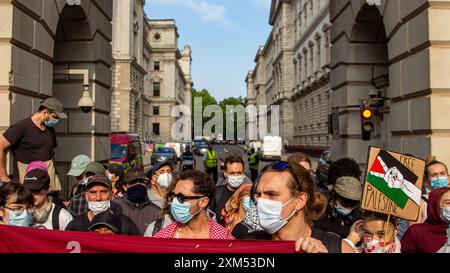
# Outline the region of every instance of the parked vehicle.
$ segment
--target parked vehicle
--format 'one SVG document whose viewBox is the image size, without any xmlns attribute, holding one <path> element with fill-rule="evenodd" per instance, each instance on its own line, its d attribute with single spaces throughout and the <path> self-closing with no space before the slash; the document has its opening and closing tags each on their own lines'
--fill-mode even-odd
<svg viewBox="0 0 450 273">
<path fill-rule="evenodd" d="M 181 155 L 182 153 L 181 148 L 181 144 L 179 143 L 167 143 L 166 142 L 165 147 L 173 148 L 175 151 L 177 156 L 177 160 L 181 160 Z"/>
<path fill-rule="evenodd" d="M 197 155 L 203 155 L 203 154 L 207 153 L 208 149 L 208 143 L 207 141 L 203 139 L 204 140 L 195 140 L 194 143 L 194 153 Z"/>
<path fill-rule="evenodd" d="M 170 161 L 175 164 L 176 164 L 177 160 L 177 156 L 176 152 L 173 148 L 167 147 L 160 147 L 162 148 L 158 148 L 157 152 L 152 155 L 151 158 L 151 164 L 153 165 L 160 162 Z"/>
<path fill-rule="evenodd" d="M 316 169 L 316 179 L 317 179 L 316 183 L 320 185 L 326 185 L 328 180 L 328 170 L 330 166 L 331 162 L 332 149 L 328 149 L 323 152 L 318 162 L 318 165 Z"/>
<path fill-rule="evenodd" d="M 109 136 L 111 144 L 111 157 L 109 163 L 114 164 L 121 164 L 126 173 L 130 169 L 144 169 L 143 163 L 142 150 L 138 133 L 130 132 L 112 132 Z"/>
<path fill-rule="evenodd" d="M 281 160 L 282 150 L 282 138 L 278 136 L 265 136 L 264 138 L 262 150 L 262 155 L 261 159 L 264 160 Z"/>
</svg>

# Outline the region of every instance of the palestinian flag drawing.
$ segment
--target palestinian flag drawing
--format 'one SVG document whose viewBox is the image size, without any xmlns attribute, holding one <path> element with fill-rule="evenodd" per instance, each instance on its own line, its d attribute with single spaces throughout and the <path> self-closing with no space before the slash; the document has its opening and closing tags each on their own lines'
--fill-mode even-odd
<svg viewBox="0 0 450 273">
<path fill-rule="evenodd" d="M 410 199 L 418 206 L 420 206 L 421 190 L 415 184 L 418 178 L 415 174 L 394 157 L 385 150 L 380 150 L 367 175 L 367 181 L 391 200 L 400 208 L 404 209 L 409 199 Z"/>
</svg>

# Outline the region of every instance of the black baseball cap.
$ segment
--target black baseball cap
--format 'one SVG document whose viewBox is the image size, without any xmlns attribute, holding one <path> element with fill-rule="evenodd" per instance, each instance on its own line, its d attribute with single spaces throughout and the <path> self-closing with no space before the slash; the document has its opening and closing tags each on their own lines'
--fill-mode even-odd
<svg viewBox="0 0 450 273">
<path fill-rule="evenodd" d="M 148 178 L 142 170 L 130 170 L 125 174 L 124 181 L 126 183 L 131 183 L 139 181 L 143 181 L 141 180 L 148 182 L 149 179 Z"/>
<path fill-rule="evenodd" d="M 100 227 L 105 226 L 109 228 L 115 232 L 115 233 L 120 234 L 121 232 L 122 226 L 119 218 L 114 214 L 109 211 L 105 211 L 94 216 L 91 223 L 90 227 L 87 229 L 90 231 Z"/>
<path fill-rule="evenodd" d="M 47 171 L 40 169 L 33 169 L 26 174 L 24 178 L 23 184 L 25 188 L 31 191 L 37 191 L 47 187 L 50 185 L 50 178 Z"/>
<path fill-rule="evenodd" d="M 88 189 L 94 185 L 96 185 L 100 184 L 105 186 L 110 189 L 112 188 L 112 185 L 110 180 L 104 175 L 95 175 L 91 177 L 90 177 L 87 182 L 86 187 Z"/>
</svg>

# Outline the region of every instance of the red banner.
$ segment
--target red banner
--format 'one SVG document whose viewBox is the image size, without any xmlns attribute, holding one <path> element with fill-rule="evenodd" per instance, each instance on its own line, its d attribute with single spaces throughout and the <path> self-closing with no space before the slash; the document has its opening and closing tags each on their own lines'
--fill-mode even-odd
<svg viewBox="0 0 450 273">
<path fill-rule="evenodd" d="M 16 227 L 0 225 L 0 253 L 294 253 L 294 242 L 290 241 L 255 241 L 233 240 L 204 240 L 182 239 L 158 239 L 136 236 L 114 235 L 103 235 L 90 232 L 75 232 Z"/>
</svg>

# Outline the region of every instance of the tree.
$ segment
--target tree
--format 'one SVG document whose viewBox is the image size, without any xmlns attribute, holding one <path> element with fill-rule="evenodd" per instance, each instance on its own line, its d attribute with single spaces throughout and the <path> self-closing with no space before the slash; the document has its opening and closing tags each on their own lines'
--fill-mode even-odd
<svg viewBox="0 0 450 273">
<path fill-rule="evenodd" d="M 240 105 L 244 108 L 244 110 L 247 105 L 247 98 L 243 98 L 242 96 L 237 97 L 239 98 L 232 97 L 226 98 L 222 100 L 219 104 L 224 114 L 223 119 L 223 124 L 226 125 L 227 111 L 227 105 L 235 107 Z M 234 112 L 234 123 L 233 128 L 228 128 L 232 134 L 234 139 L 238 139 L 238 132 L 237 128 L 245 128 L 245 125 L 242 124 L 238 124 L 238 114 Z M 223 133 L 224 137 L 227 137 L 226 130 L 227 130 L 226 126 L 224 126 L 224 131 Z M 244 111 L 244 115 L 242 122 L 245 124 L 245 113 Z M 244 137 L 245 135 L 245 130 L 244 132 Z"/>
<path fill-rule="evenodd" d="M 195 110 L 194 106 L 195 98 L 198 97 L 202 98 L 202 110 L 201 108 L 202 116 L 202 129 L 206 123 L 211 118 L 205 117 L 203 115 L 204 111 L 207 106 L 210 105 L 217 105 L 217 102 L 215 98 L 211 96 L 208 90 L 204 89 L 200 91 L 195 90 L 197 89 L 193 89 L 192 94 L 192 116 L 192 133 L 193 135 L 195 131 L 194 128 L 195 122 L 194 118 L 195 116 L 194 114 Z"/>
</svg>

